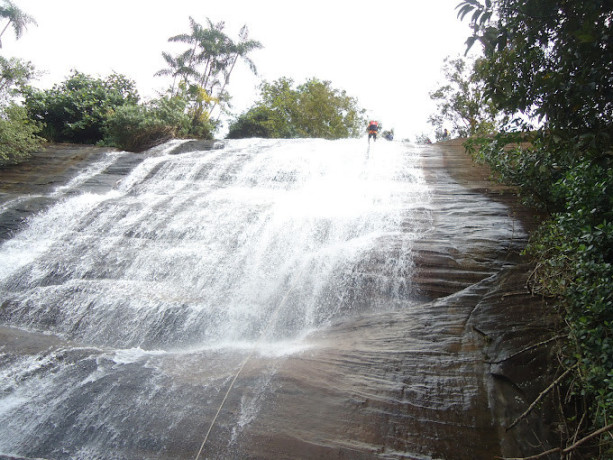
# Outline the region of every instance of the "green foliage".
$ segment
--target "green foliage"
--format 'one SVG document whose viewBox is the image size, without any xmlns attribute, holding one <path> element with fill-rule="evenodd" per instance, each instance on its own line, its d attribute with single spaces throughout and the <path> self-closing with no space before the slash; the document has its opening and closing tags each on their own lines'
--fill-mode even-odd
<svg viewBox="0 0 613 460">
<path fill-rule="evenodd" d="M 180 93 L 163 97 L 143 104 L 139 104 L 139 97 L 133 82 L 122 75 L 114 74 L 105 79 L 95 78 L 75 71 L 66 81 L 46 91 L 30 89 L 26 93 L 26 106 L 32 118 L 45 125 L 41 134 L 47 139 L 54 142 L 101 143 L 131 151 L 141 151 L 173 137 L 193 137 L 210 139 L 215 125 L 209 120 L 207 112 L 197 110 L 198 106 L 191 104 L 194 100 L 203 104 L 212 102 L 207 93 L 194 87 L 190 89 L 195 92 L 188 94 L 188 90 L 183 87 Z"/>
<path fill-rule="evenodd" d="M 212 139 L 212 132 L 216 129 L 217 123 L 212 121 L 210 117 L 210 107 L 220 102 L 214 98 L 201 87 L 193 85 L 186 87 L 183 83 L 180 86 L 181 91 L 177 95 L 172 97 L 181 99 L 185 101 L 186 112 L 191 119 L 190 126 L 187 133 L 193 137 L 205 139 Z"/>
<path fill-rule="evenodd" d="M 459 58 L 454 59 L 446 58 L 444 62 L 443 73 L 447 83 L 429 94 L 431 99 L 436 102 L 436 113 L 429 117 L 428 122 L 436 128 L 437 133 L 441 133 L 446 125 L 451 126 L 451 132 L 460 137 L 467 137 L 477 134 L 488 134 L 493 132 L 497 125 L 496 116 L 497 112 L 491 103 L 483 100 L 483 89 L 474 69 L 481 65 L 481 61 L 477 61 L 471 65 L 465 59 Z"/>
<path fill-rule="evenodd" d="M 492 137 L 474 137 L 468 140 L 465 144 L 467 151 L 480 161 L 488 163 L 502 182 L 517 186 L 526 204 L 550 212 L 554 212 L 564 209 L 564 198 L 554 193 L 552 185 L 562 178 L 569 165 L 570 158 L 561 155 L 549 146 L 541 133 L 502 132 Z"/>
<path fill-rule="evenodd" d="M 251 70 L 256 74 L 256 68 L 252 60 L 248 56 L 251 52 L 262 47 L 261 43 L 248 38 L 249 33 L 246 25 L 241 28 L 238 41 L 234 41 L 224 32 L 225 26 L 224 22 L 214 23 L 207 18 L 207 28 L 203 26 L 190 17 L 190 32 L 171 37 L 168 41 L 188 44 L 189 48 L 175 55 L 166 52 L 161 53 L 168 66 L 157 72 L 155 76 L 171 76 L 173 80 L 170 92 L 172 96 L 180 94 L 189 101 L 189 110 L 194 120 L 194 134 L 198 134 L 198 130 L 209 121 L 214 110 L 219 107 L 223 112 L 229 104 L 230 97 L 226 89 L 230 82 L 230 77 L 239 59 L 247 63 Z"/>
<path fill-rule="evenodd" d="M 230 127 L 228 138 L 256 137 L 283 138 L 302 138 L 300 137 L 335 139 L 351 137 L 357 137 L 362 134 L 365 121 L 364 112 L 359 106 L 356 99 L 348 96 L 345 91 L 332 88 L 330 81 L 323 81 L 313 78 L 296 87 L 290 78 L 281 78 L 271 83 L 266 82 L 261 86 L 260 102 L 239 117 Z"/>
<path fill-rule="evenodd" d="M 0 166 L 3 165 L 17 163 L 25 159 L 33 152 L 37 150 L 41 147 L 43 139 L 36 135 L 40 130 L 40 126 L 28 118 L 26 109 L 13 103 L 5 107 L 0 114 Z"/>
<path fill-rule="evenodd" d="M 14 100 L 17 97 L 23 94 L 24 89 L 29 82 L 35 75 L 35 69 L 31 63 L 15 58 L 6 59 L 0 55 L 0 106 L 3 106 Z"/>
<path fill-rule="evenodd" d="M 186 104 L 184 98 L 176 97 L 164 97 L 142 105 L 128 104 L 119 107 L 106 121 L 104 130 L 105 134 L 104 141 L 106 145 L 114 146 L 129 151 L 140 152 L 172 138 L 187 136 L 192 128 L 192 118 L 185 112 Z"/>
<path fill-rule="evenodd" d="M 40 125 L 29 119 L 25 108 L 15 104 L 14 100 L 22 94 L 26 86 L 34 75 L 34 69 L 31 63 L 22 61 L 14 58 L 8 59 L 0 56 L 0 165 L 15 163 L 27 158 L 32 152 L 40 148 L 43 140 L 36 135 L 41 129 Z"/>
<path fill-rule="evenodd" d="M 231 139 L 248 138 L 256 137 L 261 138 L 280 138 L 291 137 L 290 133 L 285 127 L 285 123 L 278 113 L 266 106 L 259 105 L 253 107 L 239 117 L 230 127 L 227 138 Z"/>
<path fill-rule="evenodd" d="M 74 71 L 72 75 L 64 82 L 46 91 L 30 90 L 26 95 L 26 106 L 31 117 L 45 125 L 42 134 L 46 139 L 56 142 L 96 143 L 103 138 L 106 121 L 114 112 L 123 106 L 137 104 L 139 98 L 133 82 L 122 75 L 114 74 L 104 79 L 96 78 Z"/>
<path fill-rule="evenodd" d="M 580 2 L 571 2 L 564 0 L 505 0 L 480 2 L 473 0 L 463 3 L 460 9 L 472 11 L 474 33 L 469 43 L 481 42 L 486 56 L 486 68 L 480 75 L 486 86 L 485 94 L 499 109 L 511 114 L 519 112 L 544 121 L 553 128 L 585 130 L 589 132 L 610 126 L 613 114 L 611 84 L 613 61 L 607 58 L 611 53 L 612 1 L 608 0 L 587 0 Z M 500 18 L 493 23 L 486 22 L 491 16 Z"/>
<path fill-rule="evenodd" d="M 553 193 L 565 199 L 566 205 L 565 211 L 553 215 L 551 220 L 534 236 L 527 252 L 540 261 L 535 273 L 537 286 L 547 294 L 560 297 L 574 346 L 569 354 L 581 364 L 582 391 L 592 403 L 592 416 L 595 423 L 600 426 L 611 422 L 611 403 L 613 399 L 613 268 L 613 170 L 609 161 L 602 164 L 586 161 L 577 165 L 555 184 Z"/>
<path fill-rule="evenodd" d="M 483 97 L 506 117 L 520 133 L 503 133 L 492 139 L 483 138 L 472 141 L 471 149 L 495 169 L 501 178 L 519 186 L 525 198 L 541 205 L 551 213 L 551 217 L 532 238 L 527 251 L 536 259 L 535 288 L 541 292 L 558 298 L 572 339 L 566 358 L 578 362 L 580 388 L 575 392 L 586 399 L 592 431 L 613 422 L 613 158 L 612 154 L 613 130 L 613 0 L 587 0 L 580 2 L 552 0 L 466 0 L 459 5 L 459 16 L 471 15 L 474 32 L 467 44 L 482 43 L 485 56 L 475 74 L 483 84 Z M 603 448 L 606 456 L 613 454 L 611 444 Z M 537 120 L 536 131 L 527 120 Z"/>
</svg>

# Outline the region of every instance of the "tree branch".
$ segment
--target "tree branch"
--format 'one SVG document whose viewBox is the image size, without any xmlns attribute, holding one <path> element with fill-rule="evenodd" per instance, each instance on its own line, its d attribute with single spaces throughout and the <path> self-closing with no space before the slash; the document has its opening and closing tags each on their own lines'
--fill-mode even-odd
<svg viewBox="0 0 613 460">
<path fill-rule="evenodd" d="M 555 448 L 549 450 L 533 456 L 518 458 L 501 458 L 501 460 L 537 460 L 539 459 L 555 453 L 567 454 L 576 449 L 584 443 L 604 433 L 609 432 L 613 430 L 613 424 L 610 424 L 598 430 L 597 430 L 590 434 L 577 441 L 569 447 L 563 449 L 559 447 Z"/>
<path fill-rule="evenodd" d="M 529 414 L 545 395 L 550 391 L 572 371 L 579 364 L 575 364 L 564 372 L 545 389 L 538 396 L 523 414 L 520 415 L 511 425 L 506 428 L 506 432 L 510 430 Z"/>
<path fill-rule="evenodd" d="M 532 345 L 525 348 L 516 352 L 505 358 L 497 361 L 487 361 L 487 364 L 499 364 L 515 357 L 521 354 L 539 347 L 548 344 L 547 343 L 566 337 L 562 335 L 556 335 L 556 336 Z"/>
</svg>

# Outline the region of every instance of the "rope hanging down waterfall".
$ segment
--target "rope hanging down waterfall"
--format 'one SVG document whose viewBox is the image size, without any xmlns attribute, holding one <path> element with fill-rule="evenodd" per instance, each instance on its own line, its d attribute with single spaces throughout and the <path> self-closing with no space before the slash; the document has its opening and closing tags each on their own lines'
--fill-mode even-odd
<svg viewBox="0 0 613 460">
<path fill-rule="evenodd" d="M 273 312 L 265 330 L 262 333 L 257 343 L 252 348 L 250 352 L 238 369 L 227 390 L 211 422 L 195 459 L 198 460 L 204 449 L 206 443 L 219 415 L 238 377 L 247 363 L 253 355 L 261 343 L 276 318 L 278 313 L 287 300 L 289 296 L 294 290 L 302 276 L 306 270 L 306 265 L 301 271 L 295 282 L 290 287 Z"/>
</svg>

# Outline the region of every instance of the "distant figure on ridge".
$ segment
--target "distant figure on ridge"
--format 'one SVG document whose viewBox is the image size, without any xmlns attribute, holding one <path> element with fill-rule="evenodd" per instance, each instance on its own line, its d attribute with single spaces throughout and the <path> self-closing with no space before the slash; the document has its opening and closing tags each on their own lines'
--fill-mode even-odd
<svg viewBox="0 0 613 460">
<path fill-rule="evenodd" d="M 368 132 L 368 140 L 370 143 L 371 136 L 376 142 L 377 134 L 377 133 L 379 129 L 379 124 L 377 121 L 371 120 L 369 123 L 367 130 Z"/>
</svg>

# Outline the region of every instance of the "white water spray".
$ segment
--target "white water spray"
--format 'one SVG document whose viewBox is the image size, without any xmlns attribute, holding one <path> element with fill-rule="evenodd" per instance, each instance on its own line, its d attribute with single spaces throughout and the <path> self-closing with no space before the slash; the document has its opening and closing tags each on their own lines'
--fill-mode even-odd
<svg viewBox="0 0 613 460">
<path fill-rule="evenodd" d="M 428 195 L 415 158 L 399 143 L 379 143 L 366 158 L 362 141 L 295 140 L 291 141 L 244 140 L 230 142 L 225 149 L 173 155 L 162 154 L 146 159 L 110 193 L 71 196 L 32 220 L 27 229 L 0 248 L 0 284 L 6 304 L 2 315 L 11 325 L 58 334 L 64 338 L 99 345 L 148 348 L 215 345 L 256 341 L 264 333 L 271 341 L 294 338 L 337 318 L 379 305 L 357 307 L 348 301 L 360 282 L 360 266 L 366 256 L 389 238 L 399 238 L 406 253 L 399 255 L 373 288 L 382 292 L 396 289 L 406 281 L 395 277 L 411 264 L 409 248 L 413 235 L 402 230 L 403 223 L 411 220 L 411 204 L 425 201 Z M 111 161 L 107 158 L 88 169 L 93 176 Z M 292 293 L 282 311 L 273 315 L 278 304 L 291 288 Z M 406 299 L 390 297 L 388 306 Z M 79 177 L 68 186 L 84 181 Z"/>
<path fill-rule="evenodd" d="M 24 229 L 0 246 L 0 334 L 31 345 L 0 350 L 0 414 L 5 422 L 0 428 L 0 453 L 59 458 L 94 458 L 112 446 L 129 458 L 143 458 L 141 452 L 172 452 L 189 448 L 174 445 L 180 438 L 200 443 L 203 435 L 239 373 L 254 353 L 273 360 L 305 349 L 308 333 L 359 315 L 404 308 L 413 301 L 411 286 L 412 244 L 428 226 L 428 194 L 415 148 L 401 143 L 379 143 L 368 151 L 364 141 L 256 140 L 229 141 L 224 149 L 172 154 L 176 142 L 150 152 L 143 161 L 106 193 L 85 187 L 130 154 L 110 153 L 50 195 L 57 203 L 30 219 Z M 228 438 L 231 444 L 256 417 L 276 366 L 257 377 L 255 387 L 240 398 L 240 417 Z M 183 426 L 183 420 L 199 420 L 195 425 Z"/>
</svg>

